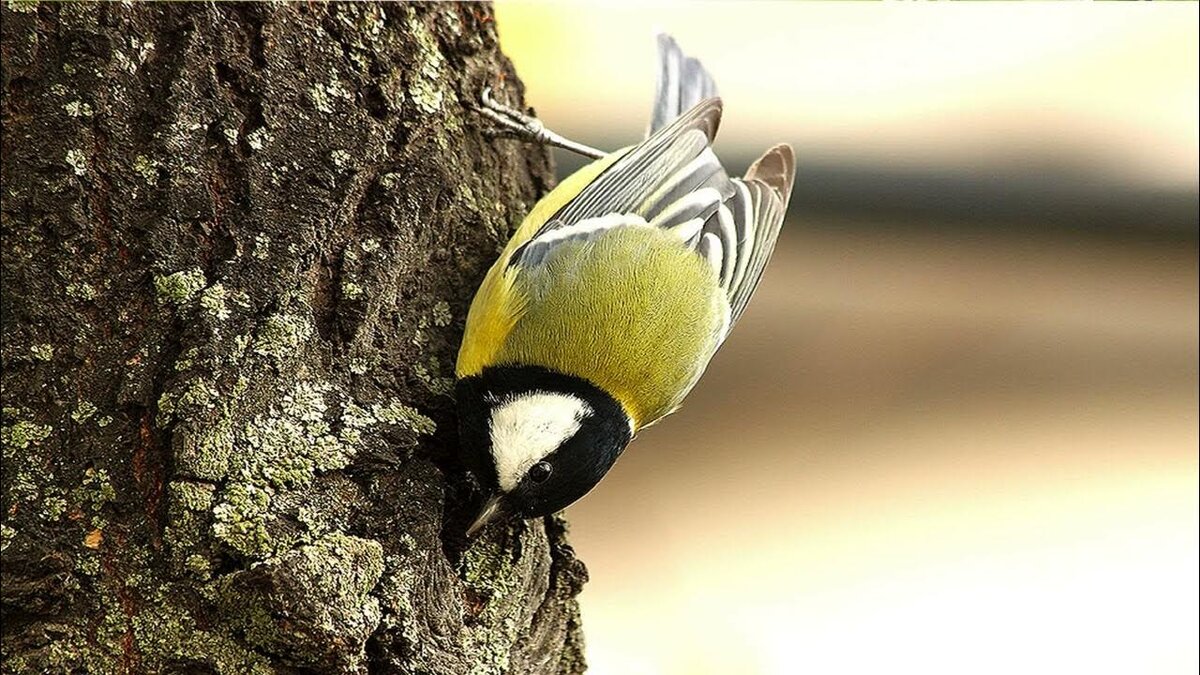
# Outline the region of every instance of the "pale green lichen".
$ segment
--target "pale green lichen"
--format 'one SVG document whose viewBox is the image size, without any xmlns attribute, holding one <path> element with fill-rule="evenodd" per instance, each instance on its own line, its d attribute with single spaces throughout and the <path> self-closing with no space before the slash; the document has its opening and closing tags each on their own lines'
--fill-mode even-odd
<svg viewBox="0 0 1200 675">
<path fill-rule="evenodd" d="M 152 160 L 143 155 L 138 155 L 135 159 L 133 166 L 134 171 L 141 175 L 148 185 L 155 186 L 158 180 L 158 163 Z"/>
<path fill-rule="evenodd" d="M 499 540 L 477 539 L 468 547 L 460 561 L 460 570 L 467 584 L 485 592 L 487 598 L 478 621 L 466 629 L 463 641 L 467 653 L 473 654 L 471 673 L 475 675 L 490 675 L 508 672 L 511 649 L 520 634 L 520 625 L 501 613 L 511 606 L 510 597 L 524 588 L 518 565 L 519 557 L 514 557 Z"/>
<path fill-rule="evenodd" d="M 92 551 L 85 549 L 80 551 L 76 558 L 75 565 L 76 569 L 81 573 L 88 576 L 95 576 L 99 574 L 101 569 L 101 560 L 99 555 Z"/>
<path fill-rule="evenodd" d="M 174 365 L 174 369 L 179 372 L 189 370 L 194 364 L 195 360 L 199 354 L 199 348 L 195 347 L 191 347 L 183 352 L 183 354 L 176 361 Z"/>
<path fill-rule="evenodd" d="M 333 109 L 330 103 L 329 97 L 323 85 L 318 83 L 311 86 L 308 93 L 315 108 L 321 112 L 326 113 L 332 113 Z"/>
<path fill-rule="evenodd" d="M 193 435 L 186 428 L 177 432 L 186 442 L 181 443 L 176 456 L 176 461 L 182 475 L 192 476 L 207 480 L 220 480 L 228 474 L 234 450 L 235 437 L 234 424 L 227 410 L 224 410 L 218 420 L 203 427 Z"/>
<path fill-rule="evenodd" d="M 127 55 L 120 51 L 114 50 L 113 56 L 119 68 L 131 74 L 135 74 L 139 66 L 145 62 L 149 54 L 156 46 L 154 42 L 150 41 L 142 42 L 137 37 L 129 36 L 128 43 L 132 55 Z"/>
<path fill-rule="evenodd" d="M 78 299 L 89 301 L 94 300 L 97 296 L 97 291 L 90 283 L 84 282 L 75 282 L 67 285 L 65 291 L 68 296 Z"/>
<path fill-rule="evenodd" d="M 273 140 L 273 136 L 263 128 L 259 128 L 246 135 L 247 142 L 251 149 L 257 151 L 262 150 L 266 143 Z"/>
<path fill-rule="evenodd" d="M 309 337 L 311 333 L 311 327 L 310 323 L 293 314 L 276 314 L 267 318 L 255 341 L 254 352 L 260 355 L 271 357 L 277 361 L 281 361 L 295 354 L 301 342 Z"/>
<path fill-rule="evenodd" d="M 331 408 L 331 400 L 338 396 L 328 383 L 300 382 L 280 398 L 279 403 L 238 428 L 234 426 L 226 409 L 216 422 L 193 434 L 184 431 L 176 462 L 182 474 L 210 480 L 230 480 L 217 499 L 213 530 L 218 539 L 245 555 L 264 557 L 293 543 L 295 538 L 283 542 L 272 535 L 270 503 L 275 492 L 308 486 L 318 474 L 347 467 L 357 454 L 365 430 L 379 424 L 398 426 L 417 435 L 430 435 L 437 428 L 431 419 L 396 399 L 366 408 L 345 400 L 339 410 Z M 341 428 L 335 431 L 330 422 L 337 418 Z M 179 404 L 174 400 L 167 410 Z"/>
<path fill-rule="evenodd" d="M 54 346 L 48 343 L 42 343 L 31 346 L 31 353 L 34 359 L 39 361 L 48 362 L 52 360 L 54 353 Z"/>
<path fill-rule="evenodd" d="M 379 38 L 383 31 L 386 25 L 386 13 L 382 7 L 373 5 L 368 5 L 364 10 L 360 18 L 358 27 L 367 38 L 373 41 Z"/>
<path fill-rule="evenodd" d="M 94 512 L 99 510 L 103 505 L 116 500 L 116 492 L 107 469 L 88 468 L 85 472 L 85 479 L 81 486 L 72 492 L 75 501 L 88 504 Z"/>
<path fill-rule="evenodd" d="M 324 398 L 330 387 L 324 384 L 300 383 L 283 400 L 279 410 L 273 410 L 270 415 L 257 417 L 243 429 L 243 438 L 253 451 L 239 455 L 244 459 L 240 472 L 244 477 L 263 480 L 276 487 L 291 487 L 308 484 L 318 472 L 340 469 L 348 465 L 355 453 L 355 448 L 333 433 L 325 417 L 327 406 Z"/>
<path fill-rule="evenodd" d="M 36 12 L 39 4 L 37 0 L 9 0 L 6 4 L 9 10 L 12 11 L 22 13 L 29 13 Z"/>
<path fill-rule="evenodd" d="M 428 417 L 422 414 L 416 409 L 401 402 L 396 398 L 384 405 L 376 403 L 372 408 L 372 414 L 376 420 L 385 424 L 400 426 L 419 435 L 432 435 L 436 430 L 436 423 Z"/>
<path fill-rule="evenodd" d="M 203 580 L 207 580 L 211 577 L 212 565 L 208 559 L 198 554 L 190 554 L 185 561 L 185 568 L 195 576 Z"/>
<path fill-rule="evenodd" d="M 216 320 L 221 321 L 228 319 L 231 314 L 226 305 L 227 292 L 222 283 L 216 283 L 201 292 L 199 302 L 201 309 L 210 317 Z"/>
<path fill-rule="evenodd" d="M 168 517 L 164 538 L 168 545 L 175 565 L 188 569 L 187 556 L 200 555 L 195 548 L 208 542 L 208 529 L 210 525 L 210 513 L 216 497 L 216 487 L 212 484 L 186 480 L 173 480 L 168 485 L 167 491 Z"/>
<path fill-rule="evenodd" d="M 445 96 L 442 86 L 441 72 L 444 67 L 444 60 L 435 37 L 420 18 L 413 16 L 408 22 L 409 34 L 419 46 L 418 62 L 408 84 L 408 96 L 423 113 L 432 114 L 440 110 Z"/>
<path fill-rule="evenodd" d="M 174 594 L 169 587 L 162 587 L 137 613 L 127 625 L 119 606 L 113 616 L 119 621 L 114 643 L 120 645 L 127 626 L 131 626 L 141 660 L 141 666 L 147 672 L 168 672 L 172 663 L 178 664 L 181 655 L 188 655 L 187 661 L 203 665 L 193 669 L 224 674 L 268 675 L 276 671 L 265 657 L 246 648 L 234 638 L 199 626 L 193 616 L 172 601 Z M 120 663 L 119 657 L 113 662 Z"/>
<path fill-rule="evenodd" d="M 304 576 L 319 587 L 320 595 L 344 595 L 356 601 L 351 606 L 362 607 L 363 602 L 370 604 L 373 599 L 366 597 L 377 584 L 383 572 L 383 546 L 376 541 L 335 532 L 324 536 L 312 544 L 298 548 L 298 557 L 303 561 L 296 567 L 305 572 Z M 345 565 L 350 561 L 354 565 Z"/>
<path fill-rule="evenodd" d="M 7 496 L 13 503 L 35 501 L 39 493 L 38 479 L 46 480 L 47 476 L 39 473 L 36 477 L 30 470 L 31 465 L 27 462 L 17 463 L 7 486 Z M 4 448 L 4 459 L 7 467 L 15 455 L 14 448 L 5 443 Z"/>
<path fill-rule="evenodd" d="M 77 100 L 65 104 L 63 107 L 70 117 L 91 117 L 93 114 L 93 110 L 90 104 Z"/>
<path fill-rule="evenodd" d="M 98 418 L 96 422 L 97 426 L 102 428 L 106 427 L 114 421 L 112 417 L 106 415 Z"/>
<path fill-rule="evenodd" d="M 245 353 L 254 339 L 248 334 L 234 336 L 233 355 L 239 358 L 245 355 Z"/>
<path fill-rule="evenodd" d="M 214 384 L 206 378 L 200 377 L 188 381 L 183 385 L 164 392 L 159 398 L 157 422 L 160 427 L 166 427 L 178 413 L 193 413 L 200 411 L 214 409 L 219 393 Z"/>
<path fill-rule="evenodd" d="M 208 284 L 204 272 L 197 267 L 163 276 L 157 274 L 154 279 L 159 304 L 171 303 L 177 307 L 182 307 L 191 300 Z"/>
<path fill-rule="evenodd" d="M 43 501 L 43 507 L 41 515 L 45 520 L 54 521 L 58 520 L 66 511 L 68 504 L 67 500 L 59 496 L 48 496 Z"/>
<path fill-rule="evenodd" d="M 238 436 L 228 432 L 219 437 L 230 445 L 218 451 L 226 465 L 221 473 L 236 477 L 237 482 L 230 484 L 222 494 L 222 501 L 215 510 L 214 532 L 220 540 L 246 555 L 266 555 L 272 551 L 273 543 L 267 528 L 271 495 L 275 489 L 308 485 L 318 472 L 345 467 L 353 456 L 353 449 L 334 435 L 324 418 L 327 408 L 324 397 L 329 389 L 327 385 L 301 383 L 284 397 L 279 408 L 258 416 L 244 426 Z"/>
<path fill-rule="evenodd" d="M 192 481 L 177 480 L 170 483 L 168 488 L 172 502 L 177 504 L 182 508 L 193 511 L 207 511 L 213 503 L 215 491 L 215 487 L 210 484 Z"/>
<path fill-rule="evenodd" d="M 334 112 L 333 99 L 351 100 L 351 94 L 341 83 L 336 73 L 331 76 L 329 84 L 314 83 L 309 90 L 309 95 L 314 107 L 326 114 Z"/>
<path fill-rule="evenodd" d="M 89 401 L 81 401 L 71 415 L 72 420 L 78 424 L 81 424 L 93 416 L 97 411 L 97 407 Z"/>
<path fill-rule="evenodd" d="M 288 654 L 291 660 L 303 664 L 314 664 L 328 653 L 328 639 L 348 640 L 360 651 L 380 621 L 381 612 L 378 600 L 370 594 L 383 572 L 382 547 L 377 541 L 330 532 L 311 544 L 298 547 L 267 563 L 259 574 L 269 575 L 272 583 L 241 583 L 239 573 L 215 581 L 215 595 L 223 614 L 248 643 L 270 652 Z M 287 587 L 299 601 L 285 604 L 272 587 Z"/>
<path fill-rule="evenodd" d="M 6 524 L 0 524 L 0 551 L 6 550 L 10 545 L 16 534 L 16 530 L 13 528 Z"/>
<path fill-rule="evenodd" d="M 503 597 L 519 588 L 520 584 L 514 571 L 517 561 L 510 552 L 505 549 L 501 539 L 478 538 L 474 540 L 464 552 L 460 562 L 460 570 L 464 579 L 469 586 L 486 588 L 491 596 L 484 610 L 484 614 L 501 606 Z"/>
<path fill-rule="evenodd" d="M 359 285 L 350 281 L 343 281 L 341 285 L 342 296 L 349 300 L 357 300 L 362 298 L 366 291 Z"/>
<path fill-rule="evenodd" d="M 214 510 L 213 534 L 220 540 L 244 555 L 265 556 L 271 553 L 273 549 L 271 537 L 267 529 L 267 520 L 274 517 L 269 510 L 271 495 L 268 489 L 247 483 L 232 483 L 222 493 L 222 501 Z"/>
<path fill-rule="evenodd" d="M 21 420 L 10 425 L 6 425 L 0 428 L 0 441 L 6 449 L 15 449 L 22 450 L 26 449 L 31 445 L 39 444 L 51 435 L 53 430 L 51 426 L 38 424 L 28 420 Z"/>
<path fill-rule="evenodd" d="M 269 251 L 272 238 L 265 234 L 260 233 L 255 236 L 255 245 L 251 256 L 259 260 L 265 260 L 269 255 Z"/>
<path fill-rule="evenodd" d="M 458 13 L 452 13 L 448 12 L 440 15 L 446 29 L 450 31 L 451 34 L 457 37 L 462 35 L 463 30 L 461 15 Z"/>
<path fill-rule="evenodd" d="M 418 321 L 418 325 L 414 330 L 411 340 L 415 346 L 423 348 L 425 346 L 427 339 L 426 331 L 428 328 L 428 321 L 425 317 L 421 317 Z"/>
<path fill-rule="evenodd" d="M 341 419 L 343 426 L 360 430 L 369 427 L 377 422 L 377 418 L 372 412 L 367 410 L 352 402 L 350 402 L 344 407 Z"/>
<path fill-rule="evenodd" d="M 374 238 L 366 238 L 360 244 L 361 250 L 365 253 L 372 253 L 376 251 L 380 248 L 380 242 Z"/>
<path fill-rule="evenodd" d="M 337 517 L 321 507 L 309 506 L 301 506 L 296 513 L 296 520 L 305 526 L 310 535 L 320 536 L 333 531 L 337 523 Z"/>
<path fill-rule="evenodd" d="M 435 356 L 430 356 L 427 364 L 415 363 L 411 366 L 414 374 L 427 388 L 430 392 L 439 395 L 449 395 L 454 389 L 454 379 L 438 374 L 441 368 Z"/>
<path fill-rule="evenodd" d="M 443 327 L 449 326 L 453 318 L 450 309 L 449 303 L 445 301 L 440 301 L 434 305 L 432 312 L 432 319 L 434 326 Z"/>
<path fill-rule="evenodd" d="M 86 158 L 82 151 L 75 149 L 71 149 L 66 152 L 65 159 L 66 163 L 71 167 L 77 176 L 82 176 L 86 174 L 87 170 L 87 165 Z"/>
<path fill-rule="evenodd" d="M 245 310 L 251 309 L 251 300 L 249 294 L 241 290 L 240 290 L 227 293 L 227 300 L 235 306 Z"/>
<path fill-rule="evenodd" d="M 330 159 L 338 168 L 342 168 L 351 161 L 352 157 L 350 153 L 341 149 L 336 149 L 330 152 Z"/>
</svg>

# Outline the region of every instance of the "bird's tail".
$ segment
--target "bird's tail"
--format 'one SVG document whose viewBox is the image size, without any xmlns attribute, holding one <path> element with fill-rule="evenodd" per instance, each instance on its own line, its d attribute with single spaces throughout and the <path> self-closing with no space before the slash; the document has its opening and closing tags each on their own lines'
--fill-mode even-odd
<svg viewBox="0 0 1200 675">
<path fill-rule="evenodd" d="M 659 57 L 659 68 L 654 105 L 647 137 L 665 126 L 703 100 L 717 96 L 717 88 L 711 76 L 698 59 L 686 56 L 672 37 L 665 33 L 659 33 L 657 37 Z"/>
</svg>

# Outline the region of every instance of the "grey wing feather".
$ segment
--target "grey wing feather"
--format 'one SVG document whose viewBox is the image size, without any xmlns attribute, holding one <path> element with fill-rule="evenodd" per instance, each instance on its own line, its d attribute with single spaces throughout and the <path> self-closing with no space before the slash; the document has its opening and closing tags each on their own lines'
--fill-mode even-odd
<svg viewBox="0 0 1200 675">
<path fill-rule="evenodd" d="M 719 96 L 715 83 L 699 60 L 685 55 L 672 37 L 661 32 L 657 37 L 659 57 L 659 68 L 654 105 L 647 136 L 651 135 L 703 100 Z"/>
<path fill-rule="evenodd" d="M 793 149 L 784 143 L 770 149 L 751 166 L 743 179 L 734 181 L 736 192 L 727 204 L 733 217 L 736 238 L 734 272 L 726 287 L 731 305 L 731 325 L 740 317 L 760 280 L 764 269 L 774 249 L 786 211 L 795 176 L 795 161 Z M 711 226 L 706 223 L 705 230 Z"/>
<path fill-rule="evenodd" d="M 542 243 L 558 244 L 571 239 L 555 235 L 556 231 L 594 235 L 593 221 L 614 216 L 633 217 L 667 228 L 685 225 L 691 220 L 701 224 L 711 217 L 721 202 L 732 194 L 732 184 L 710 146 L 719 124 L 722 108 L 720 99 L 706 99 L 618 159 L 561 208 L 511 257 L 510 265 L 528 265 L 545 260 L 546 249 Z"/>
<path fill-rule="evenodd" d="M 649 221 L 678 199 L 706 186 L 715 185 L 726 187 L 728 180 L 721 165 L 709 148 L 718 127 L 722 108 L 720 99 L 707 99 L 629 151 L 599 175 L 547 221 L 535 238 L 556 227 L 569 227 L 583 220 L 614 214 L 635 214 Z"/>
</svg>

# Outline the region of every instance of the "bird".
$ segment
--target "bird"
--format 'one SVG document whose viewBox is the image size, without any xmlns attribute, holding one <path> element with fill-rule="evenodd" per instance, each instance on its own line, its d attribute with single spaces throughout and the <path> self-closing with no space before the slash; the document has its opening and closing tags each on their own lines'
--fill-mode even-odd
<svg viewBox="0 0 1200 675">
<path fill-rule="evenodd" d="M 469 308 L 455 370 L 455 394 L 464 462 L 484 493 L 480 509 L 466 531 L 470 538 L 494 520 L 541 518 L 565 509 L 596 486 L 639 432 L 677 410 L 745 310 L 775 247 L 795 177 L 795 155 L 787 143 L 769 148 L 740 178 L 730 177 L 711 148 L 724 109 L 713 79 L 698 59 L 685 55 L 671 35 L 659 34 L 656 95 L 647 135 L 640 143 L 608 153 L 566 139 L 545 128 L 540 121 L 500 104 L 484 90 L 482 113 L 518 135 L 566 148 L 594 158 L 534 204 L 485 276 Z"/>
</svg>

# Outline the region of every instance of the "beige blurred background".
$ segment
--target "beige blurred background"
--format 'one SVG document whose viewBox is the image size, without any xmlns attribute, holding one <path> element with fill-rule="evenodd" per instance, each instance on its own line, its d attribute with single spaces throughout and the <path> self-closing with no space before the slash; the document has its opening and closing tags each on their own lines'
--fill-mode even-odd
<svg viewBox="0 0 1200 675">
<path fill-rule="evenodd" d="M 496 12 L 502 43 L 527 86 L 528 99 L 549 126 L 580 141 L 611 149 L 635 141 L 644 129 L 654 85 L 654 30 L 666 29 L 712 70 L 727 104 L 717 151 L 740 172 L 760 149 L 785 139 L 800 153 L 799 179 L 781 245 L 750 308 L 683 410 L 641 436 L 598 489 L 569 510 L 573 540 L 592 574 L 581 600 L 594 673 L 1195 673 L 1198 653 L 1197 306 L 1197 4 L 848 5 L 819 3 L 553 4 L 499 2 Z M 564 172 L 579 163 L 559 154 Z"/>
</svg>

